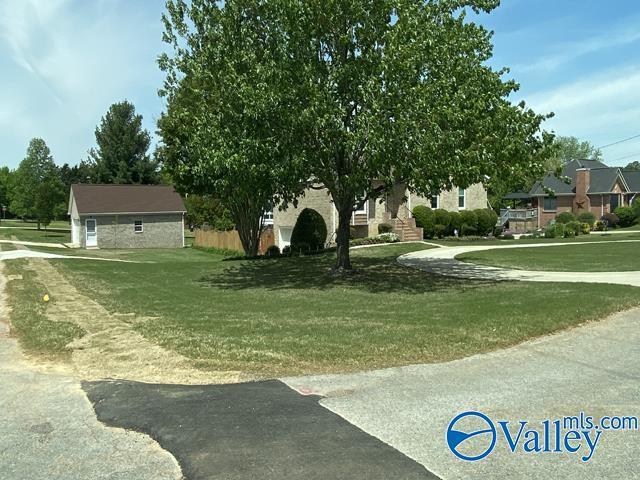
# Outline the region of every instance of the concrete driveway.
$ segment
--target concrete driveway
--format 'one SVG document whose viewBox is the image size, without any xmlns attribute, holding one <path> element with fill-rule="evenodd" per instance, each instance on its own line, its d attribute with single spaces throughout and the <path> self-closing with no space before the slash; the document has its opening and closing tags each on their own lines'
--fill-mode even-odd
<svg viewBox="0 0 640 480">
<path fill-rule="evenodd" d="M 445 247 L 412 252 L 399 257 L 397 261 L 403 265 L 441 275 L 472 279 L 517 280 L 521 281 L 542 282 L 602 283 L 640 286 L 640 272 L 636 271 L 614 272 L 560 272 L 534 271 L 500 268 L 458 261 L 455 257 L 464 253 L 488 250 L 523 248 L 538 248 L 572 246 L 579 247 L 583 245 L 601 244 L 603 242 L 569 242 L 565 243 L 491 245 L 481 245 Z M 619 240 L 606 243 L 638 243 L 640 240 Z"/>
<path fill-rule="evenodd" d="M 412 458 L 443 479 L 500 479 L 523 478 L 603 479 L 640 478 L 637 461 L 640 450 L 640 431 L 603 431 L 591 460 L 583 462 L 580 455 L 566 452 L 527 454 L 519 450 L 512 454 L 503 438 L 499 438 L 492 453 L 482 460 L 471 462 L 461 460 L 450 451 L 446 441 L 447 426 L 456 415 L 469 410 L 482 412 L 494 421 L 509 420 L 514 437 L 520 420 L 539 426 L 542 420 L 577 415 L 581 411 L 598 418 L 604 415 L 640 416 L 640 310 L 634 310 L 605 320 L 504 350 L 441 364 L 419 365 L 355 374 L 289 378 L 284 381 L 299 392 L 325 396 L 320 404 Z"/>
</svg>

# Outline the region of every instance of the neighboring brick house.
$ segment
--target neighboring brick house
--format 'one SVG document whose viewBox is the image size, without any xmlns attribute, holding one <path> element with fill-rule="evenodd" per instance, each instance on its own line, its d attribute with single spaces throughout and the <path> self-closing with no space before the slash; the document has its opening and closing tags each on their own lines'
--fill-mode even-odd
<svg viewBox="0 0 640 480">
<path fill-rule="evenodd" d="M 482 184 L 475 184 L 466 189 L 455 188 L 430 198 L 426 198 L 409 192 L 402 183 L 383 198 L 368 201 L 361 209 L 353 213 L 351 224 L 357 237 L 378 235 L 378 224 L 389 223 L 404 241 L 422 239 L 422 229 L 416 227 L 411 211 L 416 205 L 426 205 L 432 208 L 440 208 L 452 211 L 487 208 L 487 193 Z M 270 224 L 272 219 L 276 245 L 282 248 L 290 244 L 291 234 L 299 214 L 305 208 L 312 208 L 321 214 L 327 226 L 327 243 L 333 243 L 338 225 L 338 213 L 331 199 L 330 194 L 326 188 L 314 189 L 309 188 L 299 200 L 297 207 L 290 206 L 283 210 L 275 209 L 269 213 Z"/>
<path fill-rule="evenodd" d="M 77 247 L 88 248 L 178 248 L 184 246 L 184 216 L 186 212 L 182 199 L 171 186 L 161 185 L 96 185 L 78 184 L 71 187 L 68 213 L 71 217 L 72 237 L 72 244 Z"/>
<path fill-rule="evenodd" d="M 592 212 L 597 218 L 601 218 L 605 213 L 613 212 L 618 206 L 630 205 L 640 193 L 640 171 L 625 170 L 618 167 L 610 167 L 596 160 L 573 160 L 564 167 L 560 178 L 550 172 L 541 181 L 536 182 L 528 194 L 518 198 L 530 201 L 530 213 L 537 218 L 537 228 L 543 228 L 560 213 L 567 211 L 577 215 L 583 212 Z M 553 196 L 549 191 L 553 191 Z"/>
</svg>

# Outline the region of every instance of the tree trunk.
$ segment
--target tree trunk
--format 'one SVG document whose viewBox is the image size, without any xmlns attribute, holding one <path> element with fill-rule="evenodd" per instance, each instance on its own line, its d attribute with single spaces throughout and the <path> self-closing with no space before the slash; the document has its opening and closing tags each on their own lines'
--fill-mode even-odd
<svg viewBox="0 0 640 480">
<path fill-rule="evenodd" d="M 336 238 L 337 248 L 337 255 L 335 271 L 338 272 L 350 272 L 352 268 L 349 249 L 351 220 L 353 208 L 353 205 L 347 204 L 346 206 L 342 205 L 338 206 L 339 210 L 338 211 L 339 220 Z"/>
<path fill-rule="evenodd" d="M 263 211 L 263 207 L 256 207 L 256 205 L 261 205 L 261 203 L 252 199 L 244 198 L 246 199 L 234 201 L 230 209 L 237 230 L 246 256 L 251 257 L 257 256 L 259 252 L 261 234 L 263 229 L 262 219 Z"/>
</svg>

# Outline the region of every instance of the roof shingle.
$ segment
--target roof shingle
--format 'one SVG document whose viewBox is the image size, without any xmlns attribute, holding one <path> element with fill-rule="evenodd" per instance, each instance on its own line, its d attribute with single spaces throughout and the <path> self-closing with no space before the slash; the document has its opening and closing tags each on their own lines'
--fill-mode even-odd
<svg viewBox="0 0 640 480">
<path fill-rule="evenodd" d="M 166 213 L 171 212 L 182 213 L 186 211 L 182 199 L 172 186 L 164 185 L 127 185 L 75 184 L 70 188 L 79 214 L 85 215 L 92 214 L 156 213 Z"/>
</svg>

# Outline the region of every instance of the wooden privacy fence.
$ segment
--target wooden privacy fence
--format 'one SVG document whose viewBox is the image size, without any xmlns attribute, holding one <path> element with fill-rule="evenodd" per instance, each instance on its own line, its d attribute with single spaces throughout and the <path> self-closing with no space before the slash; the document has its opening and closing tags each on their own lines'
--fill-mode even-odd
<svg viewBox="0 0 640 480">
<path fill-rule="evenodd" d="M 235 230 L 226 231 L 204 230 L 196 230 L 194 245 L 198 247 L 211 248 L 216 248 L 234 250 L 243 253 L 244 251 L 238 232 Z M 274 232 L 272 228 L 268 228 L 262 233 L 259 252 L 264 253 L 268 247 L 275 244 Z"/>
</svg>

